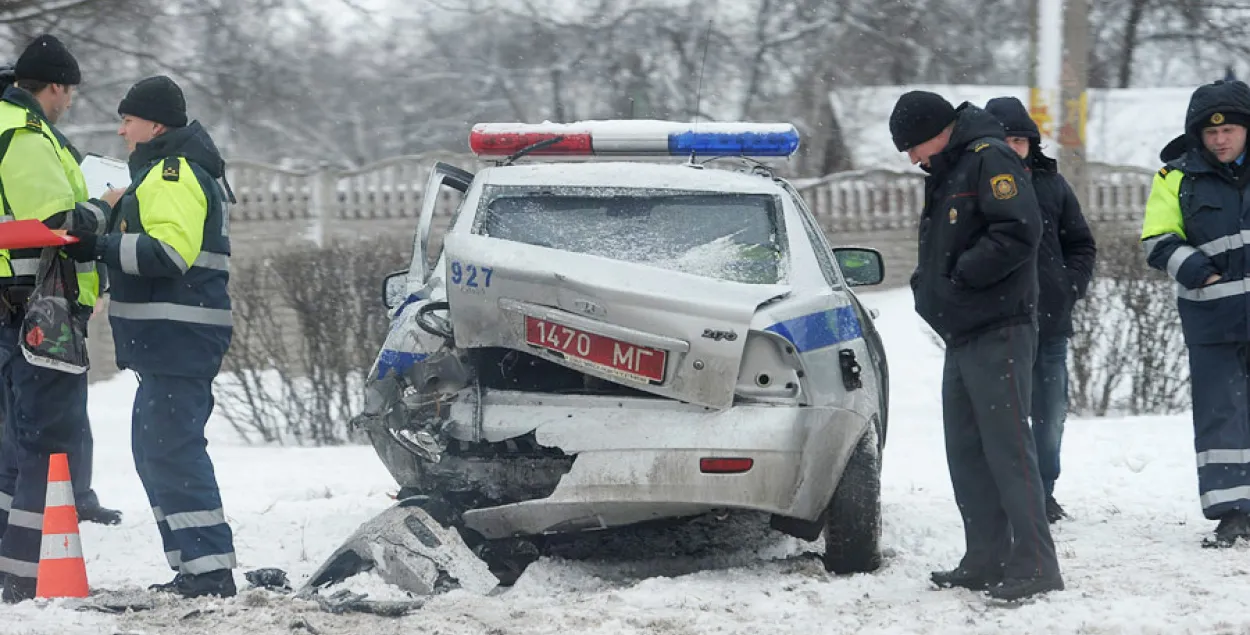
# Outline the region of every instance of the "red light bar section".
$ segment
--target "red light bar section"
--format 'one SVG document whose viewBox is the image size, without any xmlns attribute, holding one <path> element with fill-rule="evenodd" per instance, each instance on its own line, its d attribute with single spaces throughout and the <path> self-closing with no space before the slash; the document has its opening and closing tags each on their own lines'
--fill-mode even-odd
<svg viewBox="0 0 1250 635">
<path fill-rule="evenodd" d="M 472 130 L 470 136 L 469 143 L 471 151 L 477 156 L 508 156 L 537 143 L 558 137 L 564 137 L 561 141 L 531 152 L 530 155 L 581 156 L 589 156 L 593 154 L 591 133 L 573 133 L 569 134 L 547 133 L 487 132 Z"/>
<path fill-rule="evenodd" d="M 738 474 L 748 472 L 753 466 L 753 459 L 749 458 L 730 458 L 709 457 L 700 459 L 700 469 L 702 473 L 719 474 Z"/>
</svg>

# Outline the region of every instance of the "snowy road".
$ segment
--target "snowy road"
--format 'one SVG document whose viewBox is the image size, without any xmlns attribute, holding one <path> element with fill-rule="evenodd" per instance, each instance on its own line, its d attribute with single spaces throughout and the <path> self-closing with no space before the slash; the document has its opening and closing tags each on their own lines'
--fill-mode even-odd
<svg viewBox="0 0 1250 635">
<path fill-rule="evenodd" d="M 600 562 L 544 559 L 531 567 L 516 586 L 492 598 L 457 592 L 433 599 L 424 609 L 402 619 L 331 615 L 262 591 L 247 591 L 231 601 L 169 601 L 150 611 L 118 616 L 72 611 L 60 603 L 0 606 L 0 633 L 308 633 L 346 633 L 512 634 L 553 633 L 684 635 L 698 633 L 750 634 L 1059 633 L 1108 634 L 1250 633 L 1250 549 L 1203 550 L 1198 543 L 1212 525 L 1202 518 L 1196 501 L 1194 460 L 1187 416 L 1069 422 L 1057 496 L 1073 516 L 1055 530 L 1068 590 L 1019 608 L 993 608 L 969 591 L 934 591 L 927 582 L 928 571 L 953 565 L 962 552 L 962 532 L 946 472 L 939 412 L 940 351 L 923 335 L 906 290 L 866 295 L 866 303 L 881 310 L 881 324 L 892 367 L 892 416 L 885 458 L 884 497 L 886 565 L 877 574 L 840 578 L 825 574 L 816 560 L 798 555 L 813 546 L 779 536 L 745 538 L 747 547 L 669 558 L 667 544 L 653 559 Z M 225 421 L 215 420 L 211 446 L 243 571 L 272 565 L 287 570 L 298 585 L 362 522 L 389 505 L 394 485 L 369 448 L 281 449 L 240 446 Z M 92 587 L 113 589 L 168 579 L 157 535 L 128 455 L 128 418 L 134 380 L 121 376 L 95 387 L 90 401 L 97 439 L 96 487 L 104 503 L 123 507 L 127 517 L 120 527 L 83 526 L 83 541 Z M 374 579 L 350 581 L 350 587 L 393 597 L 395 592 Z"/>
</svg>

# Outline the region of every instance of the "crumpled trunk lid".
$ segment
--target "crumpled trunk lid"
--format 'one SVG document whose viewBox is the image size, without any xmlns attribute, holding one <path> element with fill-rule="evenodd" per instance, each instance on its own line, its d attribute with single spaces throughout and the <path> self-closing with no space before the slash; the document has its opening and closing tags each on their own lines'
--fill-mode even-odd
<svg viewBox="0 0 1250 635">
<path fill-rule="evenodd" d="M 503 347 L 529 353 L 590 375 L 661 396 L 718 409 L 731 407 L 747 334 L 757 307 L 788 292 L 786 285 L 729 282 L 645 265 L 467 234 L 450 234 L 444 246 L 446 289 L 457 347 Z"/>
</svg>

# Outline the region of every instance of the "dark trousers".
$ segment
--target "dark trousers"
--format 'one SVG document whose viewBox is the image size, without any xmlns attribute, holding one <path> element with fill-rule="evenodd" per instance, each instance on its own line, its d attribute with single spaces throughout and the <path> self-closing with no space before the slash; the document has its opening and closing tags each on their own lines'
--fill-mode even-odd
<svg viewBox="0 0 1250 635">
<path fill-rule="evenodd" d="M 18 345 L 19 331 L 15 323 L 0 324 L 0 414 L 3 418 L 3 438 L 0 442 L 0 572 L 20 577 L 36 578 L 41 548 L 43 511 L 45 506 L 49 455 L 78 449 L 83 424 L 86 420 L 87 380 L 85 374 L 76 375 L 34 366 L 27 362 Z"/>
<path fill-rule="evenodd" d="M 943 381 L 943 417 L 948 465 L 956 500 L 965 524 L 966 553 L 960 565 L 973 571 L 988 571 L 1002 566 L 1008 579 L 1058 574 L 1059 568 L 1045 513 L 1043 493 L 1033 436 L 1029 427 L 1032 367 L 1036 346 L 1036 330 L 1031 324 L 1001 328 L 977 337 L 964 344 L 947 349 Z"/>
<path fill-rule="evenodd" d="M 89 422 L 84 411 L 84 421 L 82 425 L 81 440 L 75 452 L 68 453 L 68 458 L 75 500 L 76 504 L 81 504 L 89 498 L 95 499 L 95 494 L 92 489 L 92 472 L 94 448 L 94 442 Z"/>
<path fill-rule="evenodd" d="M 87 502 L 92 506 L 98 505 L 98 498 L 92 487 L 94 443 L 88 419 L 84 421 L 81 430 L 81 439 L 76 450 L 68 453 L 68 457 L 75 503 L 80 506 Z M 0 494 L 0 509 L 8 509 L 3 503 L 4 497 Z M 4 440 L 0 438 L 0 445 Z"/>
<path fill-rule="evenodd" d="M 1250 372 L 1250 342 L 1209 345 L 1194 345 L 1189 347 L 1195 449 L 1197 456 L 1199 494 L 1204 516 L 1214 521 L 1232 510 L 1250 514 Z"/>
<path fill-rule="evenodd" d="M 1061 470 L 1060 453 L 1068 406 L 1068 373 L 1067 369 L 1068 337 L 1064 335 L 1047 335 L 1039 337 L 1037 356 L 1033 365 L 1031 414 L 1033 435 L 1037 451 L 1038 466 L 1045 493 L 1051 495 Z"/>
<path fill-rule="evenodd" d="M 231 529 L 226 521 L 212 462 L 208 454 L 205 427 L 214 406 L 210 379 L 148 374 L 141 374 L 132 414 L 132 448 L 137 471 L 154 513 L 167 560 L 172 568 L 182 573 L 195 575 L 236 566 Z"/>
</svg>

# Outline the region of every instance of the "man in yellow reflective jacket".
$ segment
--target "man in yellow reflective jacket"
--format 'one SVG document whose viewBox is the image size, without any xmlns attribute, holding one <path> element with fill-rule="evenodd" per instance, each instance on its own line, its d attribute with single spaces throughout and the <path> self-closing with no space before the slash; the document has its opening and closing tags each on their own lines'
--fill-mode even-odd
<svg viewBox="0 0 1250 635">
<path fill-rule="evenodd" d="M 4 437 L 0 445 L 0 571 L 4 576 L 3 601 L 12 602 L 33 597 L 40 553 L 49 456 L 53 453 L 73 453 L 80 448 L 86 426 L 87 377 L 29 365 L 19 347 L 19 334 L 27 300 L 33 288 L 40 249 L 23 250 L 0 250 L 0 411 L 3 417 Z M 8 87 L 0 98 L 0 203 L 4 220 L 36 219 L 52 227 L 93 235 L 104 230 L 105 219 L 122 191 L 111 192 L 102 199 L 89 199 L 77 160 L 53 126 L 71 105 L 75 88 L 81 78 L 76 60 L 57 38 L 41 35 L 26 48 L 15 65 L 16 85 Z M 78 266 L 78 319 L 87 320 L 99 294 L 99 278 L 93 262 Z"/>
<path fill-rule="evenodd" d="M 1220 522 L 1204 546 L 1229 547 L 1240 541 L 1250 542 L 1250 307 L 1250 243 L 1250 162 L 1246 159 L 1247 129 L 1250 125 L 1250 87 L 1239 81 L 1220 81 L 1199 87 L 1192 96 L 1186 114 L 1185 134 L 1170 143 L 1160 155 L 1166 165 L 1156 174 L 1146 206 L 1141 238 L 1150 266 L 1166 272 L 1176 281 L 1177 305 L 1189 357 L 1200 501 L 1205 517 Z"/>
<path fill-rule="evenodd" d="M 108 525 L 119 525 L 123 517 L 120 511 L 102 506 L 97 495 L 92 486 L 94 447 L 94 441 L 89 421 L 84 421 L 82 439 L 77 450 L 69 453 L 69 463 L 74 495 L 74 501 L 80 522 L 93 522 Z M 48 129 L 77 163 L 82 163 L 83 156 L 55 126 L 48 122 Z M 0 65 L 0 95 L 16 82 L 16 75 L 12 64 Z M 19 91 L 14 93 L 11 102 L 19 106 L 32 101 L 41 111 L 42 107 L 34 96 Z M 37 82 L 27 79 L 24 83 L 38 92 Z M 0 484 L 0 490 L 5 489 L 5 485 Z M 8 506 L 0 505 L 6 511 Z M 114 194 L 112 200 L 118 195 Z"/>
<path fill-rule="evenodd" d="M 131 185 L 111 213 L 108 233 L 102 236 L 70 230 L 80 241 L 64 249 L 78 262 L 104 262 L 109 268 L 110 294 L 109 311 L 118 367 L 136 371 L 140 381 L 132 416 L 132 446 L 136 467 L 151 504 L 169 565 L 177 573 L 172 582 L 152 587 L 191 598 L 205 595 L 232 596 L 236 591 L 231 570 L 237 565 L 231 530 L 226 520 L 212 462 L 207 452 L 204 430 L 214 405 L 211 387 L 232 338 L 232 315 L 228 286 L 229 254 L 227 195 L 222 157 L 200 122 L 188 122 L 183 94 L 174 81 L 160 75 L 139 81 L 128 92 L 117 110 L 123 119 L 118 132 L 128 143 Z"/>
</svg>

